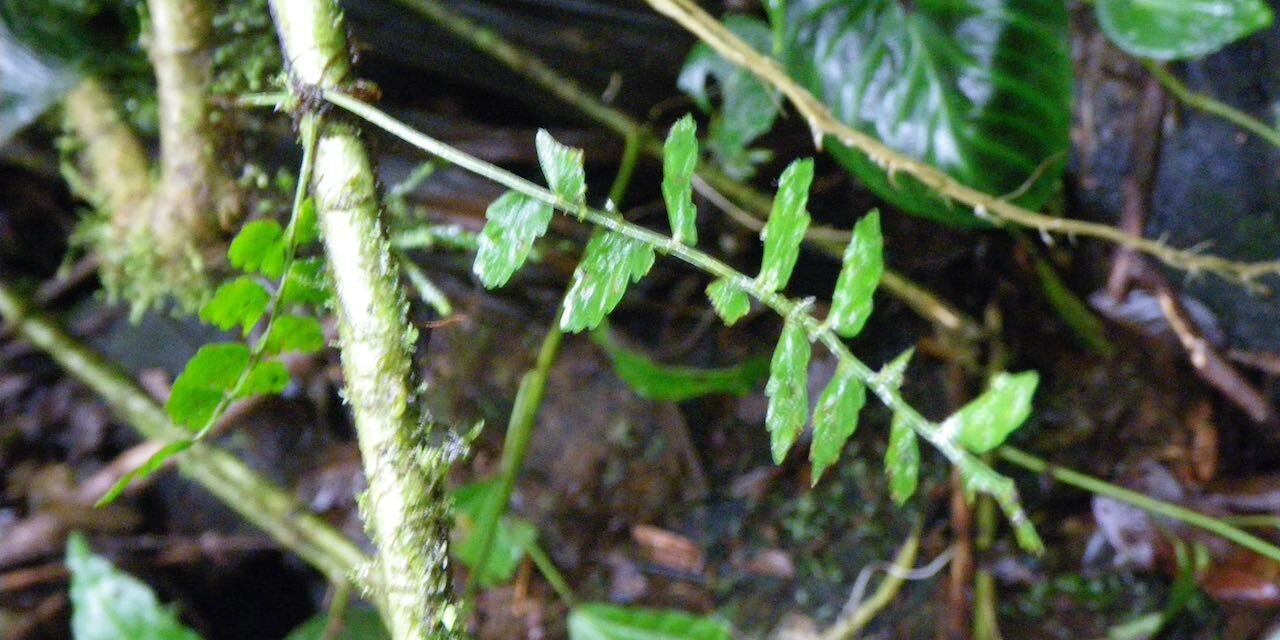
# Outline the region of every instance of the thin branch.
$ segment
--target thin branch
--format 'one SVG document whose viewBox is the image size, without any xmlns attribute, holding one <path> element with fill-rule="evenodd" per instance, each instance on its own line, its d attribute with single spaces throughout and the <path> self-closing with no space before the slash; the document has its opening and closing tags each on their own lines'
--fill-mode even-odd
<svg viewBox="0 0 1280 640">
<path fill-rule="evenodd" d="M 1161 63 L 1152 60 L 1142 59 L 1142 64 L 1159 82 L 1171 94 L 1189 107 L 1224 119 L 1258 136 L 1274 146 L 1280 148 L 1280 130 L 1270 126 L 1244 112 L 1204 94 L 1193 92 Z"/>
<path fill-rule="evenodd" d="M 1186 508 L 1156 499 L 1073 470 L 1057 466 L 1014 447 L 1006 445 L 997 449 L 997 455 L 1006 461 L 1035 473 L 1046 474 L 1063 483 L 1086 491 L 1132 505 L 1153 514 L 1174 519 L 1224 538 L 1270 559 L 1280 561 L 1280 548 L 1266 541 L 1218 519 Z"/>
<path fill-rule="evenodd" d="M 205 443 L 197 443 L 178 460 L 178 469 L 238 513 L 334 581 L 359 580 L 363 589 L 377 591 L 376 577 L 358 575 L 358 571 L 370 561 L 357 546 L 286 493 L 248 467 L 234 455 Z M 31 308 L 30 302 L 0 280 L 0 316 L 13 326 L 19 336 L 47 353 L 71 375 L 102 397 L 115 414 L 147 438 L 164 442 L 186 439 L 189 434 L 172 423 L 163 409 L 129 378 L 101 356 L 68 336 L 56 322 Z"/>
<path fill-rule="evenodd" d="M 997 222 L 1006 222 L 1048 233 L 1097 238 L 1141 251 L 1171 266 L 1195 274 L 1203 271 L 1260 291 L 1265 288 L 1255 280 L 1265 275 L 1280 274 L 1280 260 L 1256 262 L 1238 262 L 1188 249 L 1173 248 L 1161 242 L 1130 234 L 1105 224 L 1049 216 L 1020 207 L 1006 200 L 967 186 L 931 165 L 901 154 L 881 142 L 838 121 L 818 99 L 792 79 L 777 62 L 758 53 L 691 0 L 646 0 L 654 9 L 678 22 L 731 62 L 746 68 L 787 96 L 810 127 L 816 146 L 821 147 L 825 137 L 830 136 L 840 143 L 858 149 L 891 175 L 907 174 L 945 200 L 958 202 L 973 209 L 975 215 Z"/>
</svg>

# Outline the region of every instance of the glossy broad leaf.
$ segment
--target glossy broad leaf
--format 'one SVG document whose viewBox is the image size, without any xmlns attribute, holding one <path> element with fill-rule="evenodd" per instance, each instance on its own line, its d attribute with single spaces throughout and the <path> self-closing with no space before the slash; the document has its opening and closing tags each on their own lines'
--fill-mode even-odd
<svg viewBox="0 0 1280 640">
<path fill-rule="evenodd" d="M 203 305 L 199 313 L 200 319 L 225 331 L 237 326 L 242 327 L 243 334 L 247 335 L 263 316 L 270 301 L 270 296 L 265 289 L 251 278 L 242 276 L 219 287 L 210 300 Z"/>
<path fill-rule="evenodd" d="M 786 64 L 789 73 L 816 94 L 839 120 L 882 141 L 899 152 L 934 165 L 966 185 L 996 195 L 1019 192 L 1018 203 L 1036 209 L 1046 201 L 1060 177 L 1068 144 L 1072 82 L 1066 7 L 1062 0 L 877 0 L 790 0 L 785 24 Z M 832 154 L 880 196 L 911 213 L 958 225 L 985 225 L 965 209 L 953 207 L 905 176 L 893 176 L 862 153 L 828 140 Z M 1022 188 L 1038 172 L 1035 183 Z"/>
<path fill-rule="evenodd" d="M 810 187 L 813 177 L 813 160 L 807 158 L 798 160 L 790 164 L 780 177 L 778 191 L 773 202 L 769 218 L 761 232 L 761 236 L 764 246 L 761 270 L 755 281 L 767 291 L 774 291 L 786 286 L 799 254 L 801 244 L 810 221 L 810 217 L 806 209 Z"/>
<path fill-rule="evenodd" d="M 575 606 L 570 613 L 568 624 L 569 640 L 727 640 L 731 638 L 729 625 L 721 621 L 677 611 L 664 611 L 618 606 L 600 603 L 591 603 Z"/>
<path fill-rule="evenodd" d="M 691 115 L 686 115 L 673 125 L 665 142 L 663 154 L 663 178 L 661 188 L 674 240 L 692 246 L 697 244 L 696 211 L 692 197 L 692 180 L 698 161 L 698 143 L 696 135 L 696 124 Z"/>
<path fill-rule="evenodd" d="M 491 204 L 486 213 L 487 222 L 480 235 L 473 271 L 487 288 L 494 288 L 504 285 L 526 260 L 535 240 L 545 234 L 553 214 L 552 208 L 545 203 L 515 191 L 509 191 Z"/>
<path fill-rule="evenodd" d="M 741 396 L 751 392 L 769 373 L 769 360 L 765 357 L 752 357 L 741 365 L 725 368 L 700 368 L 660 364 L 639 351 L 632 350 L 616 341 L 603 326 L 592 333 L 592 340 L 606 351 L 618 376 L 642 397 L 658 401 L 681 402 L 711 394 L 727 394 Z"/>
<path fill-rule="evenodd" d="M 230 264 L 248 273 L 260 273 L 272 279 L 278 278 L 283 274 L 286 251 L 282 228 L 275 220 L 258 220 L 246 224 L 232 241 L 227 253 Z"/>
<path fill-rule="evenodd" d="M 1038 375 L 1034 370 L 1016 374 L 1000 373 L 994 376 L 988 389 L 943 422 L 940 429 L 943 434 L 953 434 L 957 441 L 972 453 L 985 453 L 1000 445 L 1015 430 L 1022 425 L 1030 414 L 1031 404 L 1038 382 Z"/>
<path fill-rule="evenodd" d="M 453 491 L 457 541 L 453 551 L 463 563 L 474 572 L 483 552 L 481 536 L 475 535 L 478 527 L 498 509 L 496 501 L 502 497 L 502 480 L 496 479 L 468 484 Z M 522 519 L 505 514 L 497 523 L 484 566 L 474 577 L 482 586 L 489 587 L 502 584 L 511 580 L 528 546 L 536 540 L 537 530 L 533 525 Z"/>
<path fill-rule="evenodd" d="M 586 190 L 583 151 L 569 147 L 558 142 L 546 130 L 540 129 L 536 135 L 535 144 L 539 161 L 548 185 L 557 196 L 573 205 L 584 205 Z"/>
<path fill-rule="evenodd" d="M 828 321 L 839 335 L 849 338 L 856 336 L 863 327 L 872 310 L 872 296 L 878 285 L 883 272 L 883 240 L 880 227 L 878 211 L 873 210 L 855 225 L 852 237 L 844 252 L 842 266 L 834 291 Z"/>
<path fill-rule="evenodd" d="M 890 486 L 890 492 L 895 502 L 901 505 L 915 493 L 918 483 L 920 456 L 916 432 L 909 426 L 902 412 L 895 412 L 891 424 L 890 437 L 885 456 L 885 464 Z"/>
<path fill-rule="evenodd" d="M 308 316 L 284 315 L 275 317 L 271 324 L 271 329 L 264 339 L 261 351 L 269 356 L 287 352 L 314 353 L 324 348 L 325 340 L 321 326 L 316 319 Z"/>
<path fill-rule="evenodd" d="M 124 638 L 155 640 L 199 640 L 200 636 L 182 624 L 172 610 L 161 604 L 150 587 L 136 578 L 113 567 L 108 560 L 91 552 L 83 535 L 74 532 L 67 540 L 66 564 L 71 576 L 70 590 L 72 635 L 78 640 L 118 640 Z"/>
<path fill-rule="evenodd" d="M 1099 24 L 1112 42 L 1133 55 L 1165 60 L 1193 58 L 1213 53 L 1229 44 L 1267 27 L 1273 22 L 1273 12 L 1264 0 L 1096 0 L 1095 9 Z"/>
<path fill-rule="evenodd" d="M 855 431 L 858 423 L 858 415 L 865 403 L 866 397 L 865 386 L 850 366 L 842 363 L 818 400 L 813 417 L 813 439 L 810 451 L 810 460 L 812 464 L 811 482 L 816 485 L 827 468 L 837 460 L 845 444 Z"/>
<path fill-rule="evenodd" d="M 749 151 L 749 145 L 772 128 L 778 112 L 777 95 L 749 71 L 729 62 L 704 43 L 700 43 L 691 51 L 677 79 L 677 85 L 705 112 L 711 112 L 709 84 L 712 79 L 717 83 L 722 100 L 720 111 L 712 118 L 707 143 L 715 162 L 730 176 L 740 180 L 752 177 L 756 164 L 766 158 L 766 153 Z M 769 27 L 754 18 L 738 14 L 729 14 L 723 21 L 726 27 L 758 51 L 769 52 L 772 37 Z"/>
<path fill-rule="evenodd" d="M 183 372 L 175 379 L 166 408 L 174 423 L 198 431 L 208 423 L 225 394 L 230 393 L 248 366 L 250 355 L 247 346 L 237 343 L 218 343 L 202 346 L 188 362 Z"/>
<path fill-rule="evenodd" d="M 771 362 L 769 379 L 766 385 L 766 395 L 769 400 L 766 416 L 766 428 L 771 437 L 771 452 L 775 464 L 781 464 L 789 450 L 802 432 L 808 417 L 807 373 L 811 354 L 811 347 L 806 330 L 799 318 L 793 316 L 786 321 Z"/>
<path fill-rule="evenodd" d="M 561 329 L 569 333 L 595 328 L 622 298 L 629 283 L 640 280 L 653 265 L 655 258 L 653 248 L 645 243 L 614 232 L 597 233 L 589 242 L 565 297 Z"/>
<path fill-rule="evenodd" d="M 743 289 L 724 278 L 719 278 L 708 285 L 706 292 L 715 310 L 727 326 L 731 326 L 748 313 L 750 309 L 750 298 Z"/>
</svg>

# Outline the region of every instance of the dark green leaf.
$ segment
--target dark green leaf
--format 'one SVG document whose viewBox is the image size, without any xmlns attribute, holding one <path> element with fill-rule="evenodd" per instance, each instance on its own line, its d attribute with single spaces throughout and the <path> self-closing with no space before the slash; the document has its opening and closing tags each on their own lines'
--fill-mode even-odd
<svg viewBox="0 0 1280 640">
<path fill-rule="evenodd" d="M 245 371 L 249 361 L 249 350 L 245 345 L 237 343 L 219 343 L 202 346 L 174 382 L 166 408 L 174 423 L 195 430 L 203 428 L 212 418 L 215 410 L 225 394 L 229 393 Z"/>
<path fill-rule="evenodd" d="M 773 126 L 778 110 L 776 94 L 762 83 L 754 74 L 727 61 L 705 44 L 699 44 L 690 52 L 676 83 L 705 113 L 711 110 L 708 88 L 709 81 L 714 79 L 719 86 L 722 103 L 719 115 L 711 120 L 708 146 L 717 163 L 731 176 L 738 179 L 749 178 L 754 172 L 754 166 L 762 157 L 747 150 L 749 145 Z M 769 27 L 752 17 L 732 13 L 724 18 L 724 25 L 758 51 L 767 53 L 770 49 L 772 37 Z"/>
<path fill-rule="evenodd" d="M 693 247 L 697 242 L 696 211 L 692 197 L 692 180 L 698 161 L 698 143 L 696 135 L 696 124 L 690 114 L 678 120 L 671 129 L 664 146 L 662 191 L 674 239 Z"/>
<path fill-rule="evenodd" d="M 592 332 L 592 340 L 604 349 L 610 358 L 616 373 L 640 396 L 657 401 L 681 402 L 710 394 L 729 394 L 741 396 L 751 392 L 759 381 L 768 374 L 768 359 L 763 357 L 753 357 L 737 367 L 710 369 L 675 366 L 659 364 L 640 352 L 631 350 L 618 342 L 603 327 Z"/>
<path fill-rule="evenodd" d="M 199 635 L 182 625 L 172 610 L 160 604 L 155 594 L 146 584 L 131 576 L 114 568 L 108 560 L 92 553 L 82 534 L 74 533 L 67 540 L 66 564 L 71 574 L 70 595 L 72 612 L 71 619 L 71 634 L 78 640 L 118 640 L 125 638 L 152 640 L 199 640 Z"/>
<path fill-rule="evenodd" d="M 851 367 L 842 363 L 820 397 L 814 412 L 813 423 L 814 430 L 810 453 L 812 483 L 816 485 L 827 468 L 837 460 L 844 445 L 856 430 L 858 415 L 865 403 L 866 395 L 865 387 Z"/>
<path fill-rule="evenodd" d="M 769 218 L 761 232 L 764 248 L 761 270 L 755 281 L 766 290 L 773 291 L 785 287 L 798 257 L 801 243 L 811 218 L 806 209 L 809 189 L 813 176 L 813 160 L 807 158 L 798 160 L 790 164 L 780 177 L 779 188 L 774 200 Z"/>
<path fill-rule="evenodd" d="M 1263 0 L 1096 0 L 1095 7 L 1099 24 L 1110 40 L 1132 55 L 1166 60 L 1192 58 L 1211 54 L 1231 43 L 1267 27 L 1273 22 L 1273 11 Z"/>
<path fill-rule="evenodd" d="M 235 390 L 235 399 L 258 395 L 266 395 L 279 394 L 287 388 L 290 378 L 288 371 L 284 364 L 277 361 L 260 361 L 250 371 L 239 388 Z"/>
<path fill-rule="evenodd" d="M 258 220 L 245 225 L 232 242 L 228 250 L 228 258 L 232 265 L 248 273 L 260 273 L 275 280 L 283 274 L 286 251 L 282 230 L 279 224 L 273 220 Z"/>
<path fill-rule="evenodd" d="M 345 614 L 337 627 L 339 629 L 336 635 L 330 636 L 326 635 L 331 616 L 329 612 L 320 612 L 296 628 L 287 636 L 285 640 L 389 640 L 390 637 L 377 611 L 371 608 L 361 607 L 345 609 Z"/>
<path fill-rule="evenodd" d="M 492 288 L 504 285 L 526 260 L 535 240 L 544 234 L 553 214 L 552 208 L 547 204 L 515 191 L 509 191 L 492 203 L 486 212 L 487 222 L 481 233 L 473 270 L 486 287 Z"/>
<path fill-rule="evenodd" d="M 1060 178 L 1068 143 L 1072 81 L 1066 5 L 1060 0 L 923 0 L 909 3 L 898 0 L 790 0 L 786 23 L 786 66 L 791 75 L 815 93 L 840 121 L 881 140 L 900 153 L 935 165 L 965 185 L 993 194 L 1021 193 L 1016 202 L 1037 209 L 1049 198 Z M 894 176 L 870 157 L 829 140 L 832 154 L 878 194 L 906 211 L 949 223 L 972 226 L 985 224 L 967 210 L 953 207 L 926 188 L 902 176 Z M 1039 173 L 1033 184 L 1023 185 Z"/>
<path fill-rule="evenodd" d="M 315 318 L 305 316 L 283 315 L 275 318 L 272 322 L 270 331 L 264 339 L 262 350 L 266 355 L 274 355 L 285 352 L 314 353 L 324 348 L 325 340 L 321 326 Z"/>
<path fill-rule="evenodd" d="M 270 296 L 265 289 L 251 278 L 243 276 L 219 287 L 212 298 L 202 307 L 199 314 L 201 319 L 225 331 L 237 326 L 242 327 L 243 334 L 247 335 L 262 317 L 270 301 Z"/>
<path fill-rule="evenodd" d="M 891 496 L 900 506 L 915 493 L 918 483 L 920 460 L 917 437 L 913 429 L 908 425 L 904 415 L 900 412 L 895 412 L 891 424 L 890 437 L 885 456 L 886 471 L 889 478 Z"/>
<path fill-rule="evenodd" d="M 726 279 L 721 278 L 712 282 L 707 288 L 707 294 L 715 310 L 727 326 L 731 326 L 750 311 L 750 299 L 744 290 Z"/>
<path fill-rule="evenodd" d="M 567 332 L 575 332 L 596 327 L 621 299 L 629 283 L 637 281 L 645 275 L 653 265 L 655 257 L 652 247 L 642 242 L 614 232 L 602 232 L 595 235 L 588 243 L 565 297 L 561 329 Z"/>
<path fill-rule="evenodd" d="M 1017 374 L 999 373 L 992 380 L 989 388 L 977 398 L 970 402 L 942 423 L 941 430 L 943 434 L 955 434 L 957 441 L 967 449 L 975 453 L 985 453 L 1000 445 L 1010 434 L 1024 423 L 1031 410 L 1031 404 L 1038 382 L 1038 375 L 1034 370 Z"/>
<path fill-rule="evenodd" d="M 94 504 L 95 508 L 103 507 L 112 503 L 132 484 L 137 481 L 143 480 L 162 468 L 169 459 L 191 447 L 195 442 L 191 440 L 179 440 L 168 444 L 160 449 L 141 465 L 127 472 Z"/>
<path fill-rule="evenodd" d="M 536 147 L 538 158 L 548 185 L 555 194 L 570 204 L 577 205 L 584 204 L 586 191 L 583 154 L 582 150 L 568 147 L 558 142 L 545 130 L 540 129 L 536 135 Z"/>
<path fill-rule="evenodd" d="M 766 417 L 766 428 L 771 436 L 771 452 L 775 464 L 781 464 L 790 448 L 802 432 L 808 416 L 807 374 L 811 348 L 806 330 L 799 318 L 794 316 L 787 319 L 771 362 L 769 379 L 766 386 L 766 395 L 769 399 Z"/>
<path fill-rule="evenodd" d="M 502 479 L 471 483 L 459 488 L 453 493 L 458 543 L 454 545 L 454 551 L 462 562 L 474 572 L 482 552 L 482 536 L 478 535 L 478 527 L 488 520 L 497 520 L 494 516 L 501 509 L 497 502 L 502 496 Z M 481 586 L 490 587 L 510 581 L 528 546 L 536 541 L 537 531 L 533 525 L 522 519 L 507 515 L 498 520 L 483 571 L 473 577 Z"/>
<path fill-rule="evenodd" d="M 315 257 L 303 259 L 295 259 L 290 263 L 281 293 L 281 305 L 286 307 L 298 304 L 317 306 L 325 304 L 329 299 L 328 279 L 325 270 L 325 264 L 322 258 Z"/>
<path fill-rule="evenodd" d="M 835 287 L 828 321 L 839 335 L 849 338 L 856 336 L 861 330 L 872 310 L 872 295 L 879 283 L 883 270 L 883 244 L 878 211 L 873 210 L 855 225 L 852 238 L 844 252 L 842 268 Z"/>
<path fill-rule="evenodd" d="M 653 610 L 596 603 L 575 606 L 569 615 L 568 632 L 570 640 L 730 640 L 730 626 L 723 622 L 710 618 L 693 616 L 683 612 Z"/>
</svg>

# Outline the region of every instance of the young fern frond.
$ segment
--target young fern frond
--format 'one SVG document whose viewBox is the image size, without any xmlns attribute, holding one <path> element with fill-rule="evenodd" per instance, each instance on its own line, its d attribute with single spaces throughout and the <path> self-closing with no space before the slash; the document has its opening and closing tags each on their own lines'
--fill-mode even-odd
<svg viewBox="0 0 1280 640">
<path fill-rule="evenodd" d="M 299 305 L 321 306 L 328 298 L 321 259 L 294 259 L 298 248 L 319 239 L 314 204 L 305 196 L 311 173 L 312 149 L 306 146 L 289 226 L 282 228 L 275 220 L 260 220 L 246 224 L 232 241 L 227 252 L 229 263 L 247 274 L 221 285 L 199 311 L 200 319 L 225 331 L 238 327 L 247 338 L 255 327 L 262 326 L 260 334 L 248 344 L 236 342 L 211 343 L 201 347 L 174 381 L 166 409 L 174 423 L 192 433 L 189 438 L 168 443 L 137 468 L 124 475 L 96 504 L 110 504 L 132 483 L 160 470 L 166 461 L 205 437 L 234 401 L 250 397 L 283 393 L 290 380 L 287 368 L 273 357 L 286 352 L 315 353 L 326 345 L 321 325 L 314 317 L 288 314 L 284 310 Z M 256 276 L 274 281 L 270 291 Z"/>
<path fill-rule="evenodd" d="M 1022 423 L 1035 382 L 1035 374 L 1020 374 L 977 400 L 979 409 L 964 408 L 947 428 L 926 419 L 902 399 L 899 388 L 909 352 L 876 373 L 849 351 L 843 339 L 857 333 L 870 309 L 870 293 L 883 265 L 878 218 L 861 224 L 858 245 L 848 250 L 850 275 L 842 279 L 838 315 L 822 321 L 812 315 L 808 302 L 793 300 L 776 292 L 787 282 L 808 215 L 804 210 L 811 170 L 805 161 L 795 162 L 782 183 L 780 203 L 774 206 L 780 220 L 766 226 L 765 264 L 758 279 L 749 277 L 705 253 L 675 239 L 624 221 L 614 214 L 592 209 L 570 192 L 570 198 L 466 154 L 410 128 L 372 106 L 337 92 L 325 91 L 325 99 L 427 152 L 499 183 L 528 198 L 601 228 L 601 237 L 617 236 L 630 242 L 600 243 L 595 255 L 593 272 L 581 276 L 587 283 L 610 291 L 577 322 L 593 327 L 596 310 L 606 316 L 628 283 L 649 270 L 648 255 L 659 253 L 677 258 L 715 278 L 707 293 L 720 316 L 730 323 L 747 312 L 751 297 L 786 319 L 771 375 L 770 413 L 775 457 L 780 458 L 794 441 L 807 416 L 807 401 L 800 403 L 797 388 L 807 388 L 805 365 L 810 343 L 819 340 L 836 358 L 845 381 L 824 394 L 825 411 L 814 440 L 823 442 L 816 456 L 828 467 L 844 441 L 840 432 L 852 430 L 852 423 L 835 420 L 827 416 L 855 414 L 859 394 L 870 390 L 895 413 L 899 441 L 923 438 L 941 452 L 959 471 L 968 491 L 990 494 L 1006 514 L 1022 547 L 1038 554 L 1044 546 L 1021 507 L 1015 485 L 974 456 L 968 445 L 998 443 Z M 889 473 L 899 479 L 895 496 L 905 500 L 913 490 L 918 464 L 912 464 L 911 449 L 904 446 L 890 462 Z M 483 234 L 502 255 L 515 255 L 508 246 L 528 241 L 521 229 L 507 229 L 492 216 Z M 566 170 L 559 162 L 568 155 L 555 152 L 555 171 L 578 172 L 576 166 Z M 544 163 L 543 168 L 553 185 L 566 185 Z M 515 272 L 522 259 L 508 265 Z"/>
</svg>

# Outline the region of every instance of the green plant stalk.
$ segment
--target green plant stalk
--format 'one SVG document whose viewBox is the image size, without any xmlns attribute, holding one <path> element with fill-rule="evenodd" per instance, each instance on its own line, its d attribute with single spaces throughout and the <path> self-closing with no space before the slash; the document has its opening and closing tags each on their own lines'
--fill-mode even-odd
<svg viewBox="0 0 1280 640">
<path fill-rule="evenodd" d="M 543 202 L 560 211 L 596 226 L 650 245 L 657 252 L 674 257 L 710 275 L 725 279 L 783 317 L 798 317 L 812 340 L 817 339 L 875 393 L 888 408 L 901 414 L 903 420 L 951 461 L 970 482 L 969 489 L 991 495 L 1003 509 L 1024 548 L 1037 553 L 1044 551 L 1042 543 L 1018 502 L 1017 491 L 1012 481 L 998 475 L 955 442 L 953 434 L 944 433 L 937 424 L 927 420 L 903 400 L 896 386 L 879 376 L 851 353 L 837 334 L 800 307 L 809 305 L 809 301 L 795 301 L 764 288 L 751 278 L 703 252 L 680 243 L 669 237 L 619 219 L 616 215 L 563 201 L 549 190 L 517 175 L 464 153 L 417 131 L 372 106 L 337 91 L 324 90 L 325 99 L 418 148 L 467 170 Z"/>
<path fill-rule="evenodd" d="M 897 595 L 905 581 L 905 576 L 912 568 L 919 548 L 920 534 L 918 525 L 900 548 L 893 561 L 892 565 L 895 570 L 890 570 L 872 595 L 864 601 L 849 615 L 840 619 L 820 637 L 820 640 L 848 640 L 856 637 L 859 633 L 874 617 L 878 613 L 888 606 Z"/>
<path fill-rule="evenodd" d="M 483 53 L 528 78 L 545 90 L 626 139 L 629 145 L 634 140 L 647 156 L 662 159 L 663 143 L 630 115 L 607 104 L 549 66 L 532 52 L 509 43 L 493 30 L 480 26 L 446 7 L 438 0 L 396 0 L 402 5 L 417 11 Z M 886 292 L 898 298 L 919 315 L 969 340 L 982 336 L 981 326 L 966 315 L 901 274 L 885 267 L 881 284 Z M 700 161 L 696 172 L 711 188 L 747 208 L 750 222 L 734 217 L 735 221 L 758 232 L 770 210 L 771 199 L 752 188 L 724 174 L 709 163 Z M 806 232 L 806 240 L 838 261 L 850 237 L 849 232 L 828 227 L 812 226 Z"/>
<path fill-rule="evenodd" d="M 407 317 L 408 305 L 381 220 L 373 170 L 357 129 L 350 124 L 326 121 L 319 127 L 312 190 L 334 290 L 334 308 L 338 322 L 346 398 L 352 409 L 361 456 L 369 487 L 360 500 L 362 516 L 378 551 L 374 569 L 381 578 L 387 625 L 394 640 L 462 637 L 465 631 L 449 580 L 449 533 L 452 517 L 445 482 L 451 463 L 462 454 L 464 445 L 429 417 L 419 403 L 411 359 L 417 334 Z M 308 91 L 331 91 L 354 83 L 343 18 L 334 0 L 272 0 L 271 4 L 285 59 L 290 62 L 292 82 Z M 313 113 L 304 113 L 303 120 L 319 118 Z"/>
<path fill-rule="evenodd" d="M 1140 59 L 1143 65 L 1169 93 L 1189 107 L 1223 119 L 1258 136 L 1272 145 L 1280 149 L 1280 130 L 1270 126 L 1244 112 L 1204 94 L 1193 92 L 1161 63 L 1147 59 Z"/>
<path fill-rule="evenodd" d="M 1280 561 L 1280 548 L 1223 521 L 1170 503 L 1158 500 L 1142 494 L 1066 468 L 1059 467 L 1012 446 L 1006 444 L 997 450 L 998 455 L 1005 460 L 1034 473 L 1047 474 L 1056 480 L 1089 492 L 1111 498 L 1132 505 L 1150 513 L 1171 518 L 1219 536 L 1273 560 Z"/>
<path fill-rule="evenodd" d="M 692 0 L 645 0 L 657 11 L 678 22 L 730 62 L 748 69 L 767 84 L 776 88 L 790 100 L 809 127 L 818 149 L 828 136 L 844 145 L 857 149 L 888 173 L 892 181 L 899 174 L 906 174 L 945 200 L 957 202 L 972 209 L 975 215 L 999 223 L 1010 223 L 1048 233 L 1096 238 L 1143 252 L 1168 265 L 1191 273 L 1206 272 L 1257 290 L 1266 290 L 1257 280 L 1262 276 L 1280 273 L 1280 261 L 1238 262 L 1218 256 L 1199 253 L 1196 249 L 1178 249 L 1156 240 L 1130 234 L 1108 225 L 1041 214 L 1019 206 L 1007 200 L 965 185 L 933 166 L 895 151 L 880 141 L 837 120 L 815 96 L 793 80 L 777 62 L 755 51 Z"/>
<path fill-rule="evenodd" d="M 197 482 L 217 498 L 335 582 L 357 579 L 364 589 L 379 593 L 375 576 L 359 576 L 356 572 L 370 561 L 358 547 L 326 522 L 312 514 L 294 498 L 248 467 L 234 455 L 205 443 L 196 443 L 176 462 L 181 473 Z M 173 425 L 165 411 L 128 377 L 100 355 L 72 339 L 50 318 L 32 309 L 30 302 L 0 280 L 0 314 L 28 342 L 47 353 L 72 376 L 103 398 L 117 416 L 147 438 L 164 442 L 185 439 L 188 435 L 185 430 Z"/>
<path fill-rule="evenodd" d="M 494 501 L 484 513 L 476 526 L 480 541 L 478 559 L 473 571 L 474 575 L 482 575 L 489 559 L 500 520 L 506 512 L 516 484 L 543 400 L 549 373 L 559 354 L 564 335 L 560 325 L 564 310 L 563 299 L 556 316 L 544 337 L 534 367 L 523 376 L 517 390 L 504 441 L 501 488 Z M 629 134 L 618 171 L 607 198 L 608 205 L 616 207 L 621 203 L 630 184 L 639 153 L 638 136 Z M 473 580 L 468 584 L 466 600 L 470 601 L 479 582 Z"/>
<path fill-rule="evenodd" d="M 524 547 L 527 554 L 565 605 L 571 608 L 576 602 L 576 598 L 567 581 L 556 567 L 551 559 L 535 541 Z"/>
</svg>

